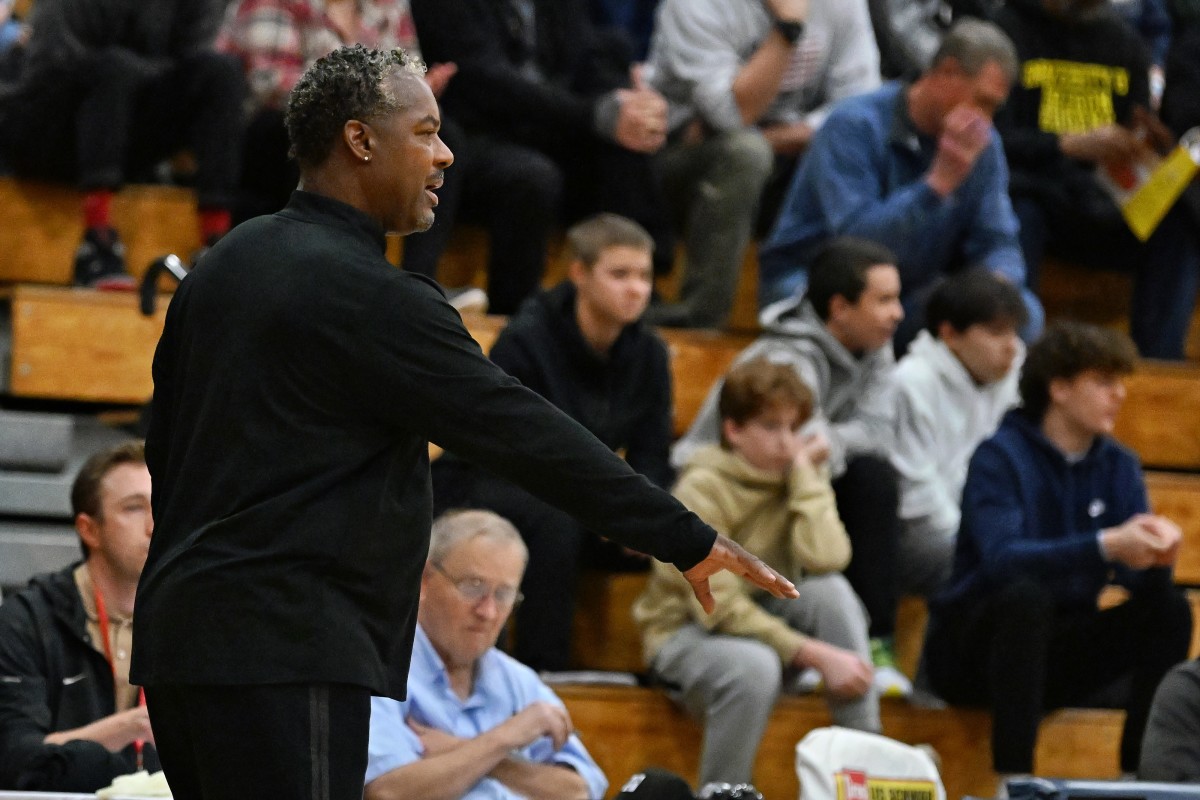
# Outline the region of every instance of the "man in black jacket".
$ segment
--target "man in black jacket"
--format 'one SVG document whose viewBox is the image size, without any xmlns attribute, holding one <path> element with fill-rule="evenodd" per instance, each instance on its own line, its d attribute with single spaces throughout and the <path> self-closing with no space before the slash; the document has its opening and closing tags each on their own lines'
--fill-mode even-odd
<svg viewBox="0 0 1200 800">
<path fill-rule="evenodd" d="M 669 460 L 672 425 L 671 375 L 666 345 L 641 320 L 651 297 L 653 239 L 640 225 L 616 215 L 602 214 L 572 226 L 566 236 L 570 262 L 567 282 L 529 298 L 498 337 L 489 355 L 494 363 L 573 418 L 657 486 L 669 489 L 673 475 Z M 537 671 L 567 669 L 579 566 L 625 569 L 646 567 L 644 562 L 632 560 L 617 547 L 588 532 L 567 514 L 503 479 L 467 466 L 457 457 L 446 457 L 435 466 L 435 501 L 440 508 L 479 507 L 492 510 L 513 522 L 529 547 L 529 559 L 522 586 L 525 602 L 515 611 L 516 627 L 512 655 Z"/>
<path fill-rule="evenodd" d="M 35 577 L 26 589 L 0 604 L 0 789 L 91 793 L 109 785 L 115 778 L 144 766 L 158 768 L 147 712 L 137 687 L 128 683 L 134 595 L 153 528 L 150 506 L 150 480 L 141 443 L 132 442 L 94 454 L 80 470 L 72 489 L 73 513 L 85 556 L 85 561 L 61 571 Z"/>
<path fill-rule="evenodd" d="M 393 268 L 384 257 L 385 231 L 410 232 L 431 226 L 442 174 L 454 158 L 438 137 L 439 112 L 420 65 L 401 51 L 377 52 L 359 46 L 337 50 L 313 64 L 293 90 L 285 120 L 302 175 L 300 187 L 284 211 L 244 223 L 219 242 L 181 284 L 171 305 L 154 362 L 155 394 L 147 442 L 157 528 L 138 593 L 133 678 L 145 686 L 159 754 L 176 800 L 362 798 L 371 693 L 404 698 L 419 586 L 431 526 L 428 444 L 431 440 L 572 512 L 587 527 L 684 569 L 702 603 L 712 606 L 707 577 L 725 567 L 775 593 L 793 597 L 795 587 L 646 482 L 584 429 L 488 362 L 434 282 Z"/>
</svg>

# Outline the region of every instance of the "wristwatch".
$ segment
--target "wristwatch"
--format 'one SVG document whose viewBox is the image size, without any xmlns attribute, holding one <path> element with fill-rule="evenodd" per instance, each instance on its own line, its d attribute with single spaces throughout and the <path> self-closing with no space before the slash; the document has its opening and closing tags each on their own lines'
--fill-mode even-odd
<svg viewBox="0 0 1200 800">
<path fill-rule="evenodd" d="M 806 27 L 803 22 L 795 20 L 787 20 L 777 18 L 773 20 L 773 27 L 790 45 L 794 45 L 802 36 Z"/>
</svg>

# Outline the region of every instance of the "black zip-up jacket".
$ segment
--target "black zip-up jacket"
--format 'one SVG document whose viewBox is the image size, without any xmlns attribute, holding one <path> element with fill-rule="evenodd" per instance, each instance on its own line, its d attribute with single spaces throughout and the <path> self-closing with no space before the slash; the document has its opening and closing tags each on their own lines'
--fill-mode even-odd
<svg viewBox="0 0 1200 800">
<path fill-rule="evenodd" d="M 514 377 L 578 421 L 613 451 L 622 452 L 632 468 L 662 488 L 669 488 L 674 477 L 669 461 L 672 426 L 671 376 L 666 345 L 640 321 L 625 327 L 606 356 L 599 354 L 586 342 L 578 325 L 575 308 L 576 290 L 568 281 L 528 299 L 498 337 L 490 353 L 491 360 Z"/>
<path fill-rule="evenodd" d="M 154 484 L 155 531 L 137 597 L 131 679 L 141 685 L 344 683 L 402 700 L 405 694 L 420 579 L 426 556 L 431 519 L 428 442 L 433 441 L 574 515 L 585 528 L 688 570 L 709 553 L 717 534 L 665 492 L 653 486 L 574 421 L 488 361 L 434 282 L 396 269 L 384 259 L 384 231 L 360 210 L 324 196 L 297 191 L 284 211 L 241 224 L 219 242 L 182 282 L 171 303 L 154 361 L 154 399 L 145 452 Z"/>
<path fill-rule="evenodd" d="M 0 789 L 72 792 L 93 792 L 109 785 L 115 777 L 136 771 L 136 756 L 132 745 L 115 754 L 95 742 L 79 740 L 62 745 L 43 744 L 46 734 L 81 727 L 116 712 L 112 670 L 103 656 L 93 646 L 86 628 L 86 616 L 73 575 L 74 566 L 61 571 L 35 577 L 26 589 L 0 603 Z M 144 754 L 147 768 L 159 769 L 153 747 L 147 744 Z"/>
</svg>

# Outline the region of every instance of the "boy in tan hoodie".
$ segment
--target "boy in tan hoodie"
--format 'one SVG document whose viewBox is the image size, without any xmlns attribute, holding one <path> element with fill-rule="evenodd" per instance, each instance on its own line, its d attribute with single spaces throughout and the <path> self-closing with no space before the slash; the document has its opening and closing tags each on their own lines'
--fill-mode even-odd
<svg viewBox="0 0 1200 800">
<path fill-rule="evenodd" d="M 758 357 L 737 367 L 728 374 L 720 394 L 721 444 L 701 447 L 685 466 L 674 491 L 677 498 L 708 523 L 795 581 L 801 596 L 793 601 L 776 601 L 733 575 L 714 577 L 712 585 L 718 611 L 705 615 L 682 578 L 656 566 L 646 589 L 633 608 L 642 633 L 645 658 L 653 673 L 677 690 L 676 698 L 705 724 L 700 781 L 749 782 L 759 743 L 779 691 L 800 691 L 805 672 L 822 680 L 836 725 L 872 731 L 880 730 L 878 695 L 872 683 L 866 612 L 841 571 L 850 560 L 851 546 L 838 514 L 823 456 L 813 451 L 824 444 L 800 432 L 812 411 L 812 394 L 790 367 Z"/>
</svg>

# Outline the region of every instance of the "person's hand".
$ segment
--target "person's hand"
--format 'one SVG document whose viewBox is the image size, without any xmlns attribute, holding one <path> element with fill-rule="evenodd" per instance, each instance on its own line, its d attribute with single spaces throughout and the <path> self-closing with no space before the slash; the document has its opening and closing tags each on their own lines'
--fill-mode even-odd
<svg viewBox="0 0 1200 800">
<path fill-rule="evenodd" d="M 425 78 L 435 98 L 440 97 L 451 79 L 457 73 L 457 65 L 452 62 L 446 62 L 432 65 L 428 67 Z"/>
<path fill-rule="evenodd" d="M 1100 538 L 1102 548 L 1107 558 L 1137 570 L 1172 564 L 1177 555 L 1181 534 L 1176 526 L 1163 518 L 1147 514 L 1137 514 L 1121 525 L 1102 530 Z"/>
<path fill-rule="evenodd" d="M 407 721 L 409 726 L 416 734 L 421 742 L 423 757 L 434 756 L 451 751 L 460 746 L 465 740 L 435 727 L 429 726 L 410 718 Z"/>
<path fill-rule="evenodd" d="M 747 580 L 777 597 L 793 599 L 799 596 L 794 585 L 780 574 L 726 536 L 718 534 L 708 556 L 698 564 L 682 574 L 691 586 L 697 599 L 706 613 L 712 613 L 715 604 L 708 578 L 722 570 L 726 570 Z"/>
<path fill-rule="evenodd" d="M 48 744 L 62 744 L 74 740 L 84 740 L 97 742 L 112 752 L 120 751 L 137 740 L 154 744 L 154 738 L 147 710 L 143 704 L 127 710 L 107 716 L 79 728 L 48 734 L 43 741 Z"/>
<path fill-rule="evenodd" d="M 1128 129 L 1119 125 L 1111 124 L 1083 133 L 1059 135 L 1059 144 L 1061 151 L 1068 157 L 1087 162 L 1108 164 L 1129 162 L 1135 157 L 1141 147 L 1141 143 L 1136 135 Z"/>
<path fill-rule="evenodd" d="M 1171 566 L 1176 563 L 1183 538 L 1182 530 L 1172 521 L 1165 517 L 1157 515 L 1146 515 L 1140 518 L 1143 529 L 1157 537 L 1161 546 L 1156 566 Z"/>
<path fill-rule="evenodd" d="M 1160 155 L 1164 155 L 1174 148 L 1177 142 L 1176 138 L 1173 133 L 1162 121 L 1157 114 L 1141 106 L 1135 106 L 1133 110 L 1133 118 L 1135 137 L 1146 143 Z"/>
<path fill-rule="evenodd" d="M 929 184 L 940 196 L 945 197 L 954 192 L 967 178 L 979 156 L 987 146 L 991 136 L 992 124 L 987 115 L 977 108 L 967 105 L 959 105 L 947 114 L 927 180 Z"/>
<path fill-rule="evenodd" d="M 827 692 L 838 698 L 849 699 L 860 697 L 868 691 L 872 685 L 874 674 L 873 668 L 855 653 L 815 639 L 807 639 L 793 659 L 793 665 L 799 668 L 812 667 L 816 669 L 822 674 Z"/>
<path fill-rule="evenodd" d="M 829 457 L 831 450 L 831 445 L 825 434 L 820 431 L 811 431 L 800 436 L 800 452 L 797 457 L 803 456 L 810 465 L 817 466 L 823 464 Z"/>
<path fill-rule="evenodd" d="M 617 143 L 630 150 L 642 153 L 654 153 L 665 143 L 667 128 L 667 103 L 664 97 L 645 82 L 640 65 L 635 65 L 631 70 L 631 88 L 617 91 L 619 107 L 615 136 Z"/>
<path fill-rule="evenodd" d="M 511 749 L 524 747 L 544 736 L 549 736 L 556 751 L 563 747 L 574 729 L 571 719 L 566 709 L 556 704 L 538 701 L 531 704 L 498 727 L 510 737 Z"/>
</svg>

